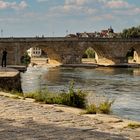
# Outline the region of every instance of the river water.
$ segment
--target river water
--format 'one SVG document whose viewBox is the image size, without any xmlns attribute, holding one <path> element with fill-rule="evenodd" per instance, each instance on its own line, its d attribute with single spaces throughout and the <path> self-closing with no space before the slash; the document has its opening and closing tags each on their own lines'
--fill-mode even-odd
<svg viewBox="0 0 140 140">
<path fill-rule="evenodd" d="M 29 67 L 26 72 L 21 74 L 22 80 L 22 88 L 24 93 L 43 89 L 47 88 L 48 90 L 55 91 L 59 91 L 68 90 L 70 81 L 74 80 L 75 82 L 75 89 L 80 89 L 84 90 L 88 92 L 88 101 L 91 102 L 95 102 L 97 103 L 107 99 L 115 100 L 112 107 L 113 112 L 112 113 L 116 115 L 120 116 L 124 118 L 140 121 L 140 69 L 138 68 L 105 68 L 96 68 L 92 69 L 80 68 L 66 68 L 62 67 L 50 68 L 39 68 Z"/>
</svg>

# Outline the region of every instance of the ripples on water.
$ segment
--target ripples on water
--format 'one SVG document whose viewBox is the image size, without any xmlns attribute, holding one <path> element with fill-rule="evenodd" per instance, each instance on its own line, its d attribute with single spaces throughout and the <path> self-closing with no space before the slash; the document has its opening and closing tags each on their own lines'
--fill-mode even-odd
<svg viewBox="0 0 140 140">
<path fill-rule="evenodd" d="M 22 75 L 22 86 L 24 93 L 28 92 L 33 91 L 40 89 L 45 89 L 46 87 L 50 90 L 57 91 L 68 90 L 70 80 L 74 80 L 75 82 L 75 88 L 81 89 L 85 90 L 89 92 L 89 102 L 95 101 L 95 97 L 101 99 L 107 98 L 114 99 L 115 99 L 115 101 L 113 105 L 113 113 L 124 117 L 140 121 L 140 69 L 114 68 L 116 69 L 110 68 L 98 68 L 94 69 L 76 68 L 53 68 L 49 69 L 45 68 L 28 68 L 27 72 L 26 72 L 20 75 Z"/>
</svg>

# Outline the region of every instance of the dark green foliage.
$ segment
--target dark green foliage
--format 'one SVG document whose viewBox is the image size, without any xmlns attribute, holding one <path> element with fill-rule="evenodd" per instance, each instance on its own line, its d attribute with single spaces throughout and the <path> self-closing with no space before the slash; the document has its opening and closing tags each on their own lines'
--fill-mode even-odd
<svg viewBox="0 0 140 140">
<path fill-rule="evenodd" d="M 99 104 L 98 106 L 94 104 L 89 105 L 86 107 L 86 111 L 85 114 L 94 114 L 98 113 L 109 114 L 111 113 L 111 107 L 114 102 L 114 100 L 112 101 L 106 100 L 108 101 L 105 101 Z"/>
<path fill-rule="evenodd" d="M 85 53 L 86 54 L 88 58 L 95 58 L 95 52 L 92 48 L 88 48 Z"/>
<path fill-rule="evenodd" d="M 85 101 L 86 94 L 81 91 L 82 90 L 75 91 L 74 88 L 74 82 L 72 82 L 74 81 L 70 82 L 69 90 L 68 93 L 64 93 L 60 95 L 65 98 L 63 98 L 63 103 L 65 103 L 67 105 L 75 107 L 84 108 L 85 108 L 86 104 L 86 99 Z"/>
<path fill-rule="evenodd" d="M 130 48 L 127 53 L 126 56 L 127 59 L 133 59 L 134 55 L 135 48 L 134 50 L 134 48 Z"/>
<path fill-rule="evenodd" d="M 58 93 L 60 94 L 56 93 L 51 93 L 47 90 L 39 92 L 25 94 L 26 99 L 27 97 L 29 98 L 33 98 L 38 102 L 43 102 L 49 104 L 60 104 L 76 107 L 81 108 L 85 108 L 86 106 L 86 98 L 85 100 L 86 94 L 80 90 L 76 91 L 74 89 L 74 82 L 71 82 L 70 85 L 68 93 Z"/>
<path fill-rule="evenodd" d="M 92 105 L 88 105 L 86 108 L 86 112 L 84 113 L 89 114 L 96 114 L 98 109 L 97 108 L 95 104 L 90 104 Z"/>
<path fill-rule="evenodd" d="M 128 129 L 129 128 L 133 129 L 140 128 L 140 124 L 138 123 L 129 123 L 128 125 Z"/>
<path fill-rule="evenodd" d="M 27 65 L 30 63 L 30 59 L 31 59 L 29 55 L 27 54 L 29 53 L 25 53 L 21 58 L 21 62 L 22 64 Z"/>
<path fill-rule="evenodd" d="M 121 34 L 120 32 L 120 36 L 123 38 L 140 38 L 140 26 L 136 27 L 134 27 L 126 29 L 125 28 Z"/>
<path fill-rule="evenodd" d="M 74 88 L 74 84 L 73 80 L 70 84 L 68 92 L 58 93 L 52 93 L 47 90 L 43 91 L 39 91 L 34 93 L 29 93 L 24 95 L 25 98 L 34 98 L 36 102 L 41 102 L 49 104 L 61 104 L 70 106 L 75 107 L 82 108 L 86 109 L 86 114 L 93 114 L 100 113 L 109 114 L 111 111 L 111 105 L 112 105 L 114 101 L 110 101 L 108 100 L 102 103 L 97 106 L 94 104 L 89 105 L 87 106 L 86 102 L 86 98 L 87 94 L 84 92 L 80 90 L 75 91 Z"/>
<path fill-rule="evenodd" d="M 114 101 L 115 100 L 111 101 L 108 100 L 104 102 L 99 105 L 98 109 L 99 113 L 108 114 L 110 114 L 111 110 L 111 107 L 114 102 Z"/>
</svg>

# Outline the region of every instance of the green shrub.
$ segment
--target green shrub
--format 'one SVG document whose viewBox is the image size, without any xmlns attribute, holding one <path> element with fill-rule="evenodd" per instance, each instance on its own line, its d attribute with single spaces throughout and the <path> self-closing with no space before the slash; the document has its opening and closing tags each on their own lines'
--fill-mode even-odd
<svg viewBox="0 0 140 140">
<path fill-rule="evenodd" d="M 86 94 L 85 93 L 79 90 L 77 91 L 70 91 L 67 93 L 61 93 L 59 96 L 59 100 L 60 104 L 62 104 L 75 107 L 81 108 L 85 108 L 86 104 L 86 98 L 85 100 Z"/>
<path fill-rule="evenodd" d="M 110 114 L 111 110 L 111 107 L 114 102 L 115 101 L 110 101 L 108 100 L 104 102 L 99 105 L 98 110 L 99 113 L 108 114 Z"/>
<path fill-rule="evenodd" d="M 51 104 L 62 104 L 61 98 L 60 98 L 59 94 L 55 93 L 50 93 L 52 94 L 47 94 L 47 96 L 44 101 L 46 102 L 44 103 Z"/>
<path fill-rule="evenodd" d="M 35 92 L 33 93 L 25 93 L 24 96 L 26 98 L 35 98 L 35 94 L 38 94 Z"/>
<path fill-rule="evenodd" d="M 74 82 L 72 81 L 71 80 L 68 93 L 63 93 L 60 95 L 62 99 L 63 103 L 63 104 L 75 107 L 84 108 L 86 107 L 86 96 L 87 94 L 80 90 L 75 91 L 74 88 Z"/>
<path fill-rule="evenodd" d="M 70 84 L 68 92 L 65 92 L 57 94 L 52 94 L 48 97 L 47 98 L 46 103 L 53 103 L 66 105 L 74 107 L 83 108 L 85 108 L 86 104 L 86 100 L 85 96 L 86 98 L 86 93 L 85 93 L 80 90 L 75 91 L 74 88 L 74 82 L 70 82 Z"/>
<path fill-rule="evenodd" d="M 33 93 L 24 94 L 24 97 L 27 98 L 33 98 L 38 102 L 43 102 L 49 104 L 61 104 L 70 106 L 75 107 L 82 108 L 86 108 L 86 114 L 93 114 L 100 113 L 109 114 L 111 111 L 111 105 L 112 105 L 114 101 L 110 101 L 108 100 L 102 103 L 97 106 L 94 104 L 93 104 L 86 106 L 86 98 L 87 94 L 84 92 L 80 90 L 75 91 L 74 88 L 74 82 L 72 81 L 71 80 L 68 92 L 58 93 L 52 93 L 49 91 L 48 90 L 35 92 Z"/>
<path fill-rule="evenodd" d="M 74 82 L 71 82 L 69 88 L 68 92 L 60 93 L 52 93 L 47 90 L 43 91 L 40 91 L 38 92 L 25 94 L 25 97 L 28 98 L 34 98 L 35 100 L 35 101 L 39 102 L 43 102 L 49 104 L 60 104 L 76 107 L 81 108 L 85 108 L 86 106 L 86 93 L 82 92 L 81 90 L 75 91 L 74 88 Z"/>
<path fill-rule="evenodd" d="M 89 105 L 86 107 L 86 111 L 83 113 L 88 114 L 94 114 L 98 113 L 109 114 L 111 111 L 111 107 L 114 102 L 114 100 L 112 101 L 107 100 L 107 101 L 100 103 L 98 106 L 94 104 Z"/>
<path fill-rule="evenodd" d="M 84 113 L 89 114 L 96 114 L 98 109 L 95 104 L 90 104 L 92 105 L 88 105 L 86 108 L 86 112 Z"/>
<path fill-rule="evenodd" d="M 23 53 L 25 54 L 21 57 L 20 62 L 25 65 L 27 66 L 30 62 L 31 61 L 31 57 L 29 56 L 27 52 L 25 53 Z"/>
<path fill-rule="evenodd" d="M 55 101 L 56 95 L 52 93 L 52 94 L 47 91 L 42 91 L 44 92 L 41 91 L 37 91 L 39 92 L 27 93 L 26 93 L 24 97 L 27 98 L 32 98 L 36 100 L 34 101 L 41 102 L 42 102 L 50 104 L 53 103 L 51 104 L 55 103 Z"/>
</svg>

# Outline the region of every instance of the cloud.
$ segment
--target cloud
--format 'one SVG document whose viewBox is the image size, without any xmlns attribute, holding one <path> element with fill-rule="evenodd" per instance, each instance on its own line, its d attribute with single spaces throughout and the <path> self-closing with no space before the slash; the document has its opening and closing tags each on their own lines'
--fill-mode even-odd
<svg viewBox="0 0 140 140">
<path fill-rule="evenodd" d="M 90 0 L 65 0 L 65 5 L 84 5 L 85 3 L 89 1 Z"/>
<path fill-rule="evenodd" d="M 113 9 L 114 8 L 128 8 L 132 6 L 127 2 L 122 0 L 112 0 L 107 2 L 106 0 L 106 6 Z"/>
<path fill-rule="evenodd" d="M 97 9 L 94 7 L 89 6 L 89 4 L 94 0 L 65 0 L 63 5 L 60 5 L 53 7 L 50 8 L 49 13 L 54 13 L 56 15 L 61 15 L 59 16 L 68 15 L 74 15 L 72 16 L 76 15 L 74 16 L 81 15 L 88 15 L 86 16 L 91 15 L 95 13 L 96 13 Z"/>
<path fill-rule="evenodd" d="M 87 18 L 93 18 L 101 20 L 111 20 L 119 18 L 119 16 L 124 17 L 127 15 L 129 16 L 136 15 L 140 14 L 140 8 L 136 5 L 133 3 L 130 4 L 128 1 L 122 0 L 65 0 L 59 4 L 49 7 L 46 13 L 47 17 L 54 18 L 64 18 L 75 19 L 79 20 L 80 18 L 84 19 L 83 18 L 89 19 Z M 50 0 L 36 0 L 39 2 L 48 1 L 52 1 Z"/>
<path fill-rule="evenodd" d="M 21 10 L 25 9 L 28 5 L 27 5 L 26 1 L 21 1 L 20 3 L 14 2 L 6 2 L 2 0 L 0 0 L 0 7 L 1 11 L 3 9 L 10 9 L 8 8 L 16 10 Z"/>
<path fill-rule="evenodd" d="M 134 7 L 136 8 L 132 8 L 125 10 L 115 10 L 114 9 L 113 14 L 120 16 L 136 16 L 140 14 L 140 8 Z"/>
<path fill-rule="evenodd" d="M 46 2 L 50 0 L 37 0 L 37 2 L 41 3 L 42 2 Z"/>
</svg>

